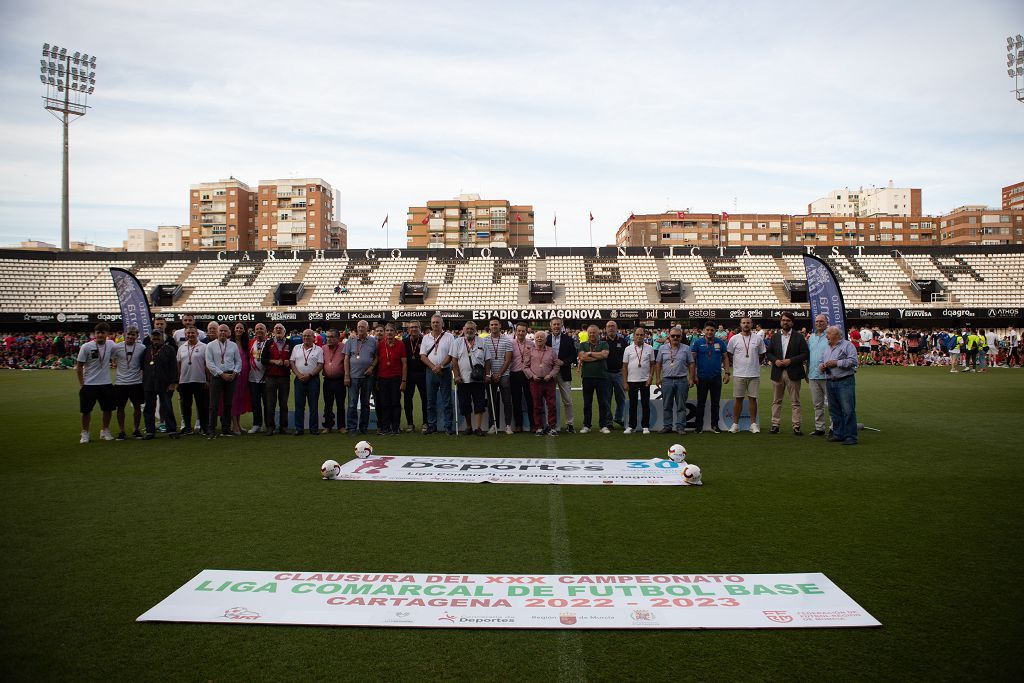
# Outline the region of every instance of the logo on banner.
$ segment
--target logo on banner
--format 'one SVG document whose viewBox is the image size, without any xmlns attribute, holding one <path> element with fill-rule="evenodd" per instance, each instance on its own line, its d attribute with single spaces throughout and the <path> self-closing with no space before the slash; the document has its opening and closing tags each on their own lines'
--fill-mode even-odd
<svg viewBox="0 0 1024 683">
<path fill-rule="evenodd" d="M 768 610 L 762 612 L 766 617 L 768 619 L 776 623 L 791 623 L 795 618 L 783 610 Z"/>
<path fill-rule="evenodd" d="M 352 474 L 366 473 L 369 474 L 378 474 L 389 467 L 388 463 L 395 456 L 382 456 L 365 460 Z"/>
<path fill-rule="evenodd" d="M 454 624 L 456 621 L 455 616 L 445 611 L 443 616 L 439 617 L 437 621 L 445 621 Z"/>
<path fill-rule="evenodd" d="M 573 613 L 564 613 L 560 615 L 560 623 L 564 625 L 573 625 L 577 623 L 577 616 Z"/>
<path fill-rule="evenodd" d="M 261 614 L 243 607 L 233 607 L 224 612 L 223 617 L 234 620 L 244 620 L 251 621 L 260 618 Z"/>
<path fill-rule="evenodd" d="M 654 615 L 651 611 L 644 609 L 638 609 L 631 612 L 631 617 L 634 621 L 643 622 L 649 622 L 654 620 Z"/>
</svg>

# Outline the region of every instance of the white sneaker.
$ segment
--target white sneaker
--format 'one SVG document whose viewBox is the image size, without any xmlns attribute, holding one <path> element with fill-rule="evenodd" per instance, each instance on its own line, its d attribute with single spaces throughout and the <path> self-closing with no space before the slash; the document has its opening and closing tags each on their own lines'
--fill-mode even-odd
<svg viewBox="0 0 1024 683">
<path fill-rule="evenodd" d="M 82 430 L 79 444 L 86 444 L 90 442 L 90 432 Z"/>
<path fill-rule="evenodd" d="M 582 434 L 586 434 L 590 432 L 591 431 L 589 427 L 584 426 L 580 431 L 579 433 Z"/>
<path fill-rule="evenodd" d="M 650 432 L 649 428 L 644 428 L 642 431 L 643 434 L 646 435 L 650 434 Z"/>
<path fill-rule="evenodd" d="M 760 428 L 758 423 L 752 423 L 750 427 L 750 432 L 753 433 L 758 433 L 760 432 Z"/>
<path fill-rule="evenodd" d="M 735 434 L 739 432 L 738 422 L 734 422 L 732 426 L 727 430 L 731 433 Z"/>
<path fill-rule="evenodd" d="M 107 441 L 113 441 L 114 437 L 109 430 L 101 430 L 100 435 L 100 439 Z"/>
<path fill-rule="evenodd" d="M 603 427 L 600 429 L 600 433 L 605 434 L 610 434 L 611 430 L 607 427 Z"/>
<path fill-rule="evenodd" d="M 249 429 L 247 433 L 250 434 L 255 434 L 260 432 L 261 428 L 260 426 L 255 426 L 255 425 Z"/>
<path fill-rule="evenodd" d="M 510 435 L 514 434 L 514 432 L 511 426 L 512 425 L 506 425 L 505 430 L 504 429 L 505 434 Z"/>
<path fill-rule="evenodd" d="M 492 424 L 488 430 L 488 434 L 497 434 L 497 428 L 496 426 Z"/>
<path fill-rule="evenodd" d="M 633 429 L 628 427 L 623 431 L 623 434 L 631 434 L 633 433 Z"/>
</svg>

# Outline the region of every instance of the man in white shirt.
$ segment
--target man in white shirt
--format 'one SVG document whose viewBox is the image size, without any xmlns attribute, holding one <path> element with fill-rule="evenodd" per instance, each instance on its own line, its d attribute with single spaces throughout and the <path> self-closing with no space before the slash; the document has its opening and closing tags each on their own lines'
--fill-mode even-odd
<svg viewBox="0 0 1024 683">
<path fill-rule="evenodd" d="M 633 343 L 623 351 L 623 364 L 621 372 L 628 389 L 629 415 L 629 423 L 623 433 L 630 434 L 638 431 L 637 418 L 637 405 L 639 401 L 642 411 L 640 427 L 643 434 L 650 434 L 650 389 L 652 374 L 656 359 L 652 345 L 644 343 L 645 331 L 641 326 L 634 330 Z"/>
<path fill-rule="evenodd" d="M 138 327 L 128 327 L 125 333 L 125 341 L 116 344 L 114 349 L 115 377 L 114 393 L 119 431 L 116 440 L 121 441 L 126 440 L 125 421 L 126 405 L 130 401 L 133 408 L 133 438 L 142 439 L 140 428 L 143 412 L 143 406 L 145 399 L 143 387 L 142 360 L 145 348 L 138 340 Z"/>
<path fill-rule="evenodd" d="M 193 314 L 186 313 L 182 315 L 182 328 L 174 331 L 173 336 L 176 346 L 180 346 L 187 341 L 187 330 L 191 328 L 195 328 L 195 319 Z M 203 332 L 197 330 L 200 342 L 204 343 L 208 341 L 207 335 Z"/>
<path fill-rule="evenodd" d="M 999 349 L 1000 336 L 992 329 L 985 334 L 987 346 L 986 352 L 988 356 L 988 365 L 991 367 L 995 367 Z"/>
<path fill-rule="evenodd" d="M 80 440 L 81 445 L 90 442 L 90 434 L 91 414 L 97 402 L 100 406 L 102 418 L 100 438 L 108 441 L 115 440 L 109 429 L 112 412 L 115 406 L 115 397 L 111 381 L 110 370 L 115 344 L 108 336 L 110 329 L 108 323 L 100 323 L 94 328 L 95 336 L 93 340 L 84 343 L 80 348 L 75 367 L 80 387 L 79 393 L 82 430 Z"/>
<path fill-rule="evenodd" d="M 507 434 L 513 434 L 512 405 L 510 371 L 513 350 L 512 337 L 502 334 L 500 319 L 492 318 L 488 325 L 489 337 L 480 341 L 484 346 L 486 357 L 490 364 L 488 381 L 490 425 L 489 433 L 497 433 L 499 419 L 499 405 L 501 421 Z"/>
<path fill-rule="evenodd" d="M 431 319 L 431 330 L 423 339 L 420 349 L 420 357 L 427 369 L 426 379 L 427 395 L 427 413 L 425 420 L 427 427 L 425 434 L 431 434 L 442 430 L 453 436 L 455 428 L 452 404 L 452 374 L 450 353 L 455 338 L 444 329 L 443 317 L 436 314 Z"/>
<path fill-rule="evenodd" d="M 483 345 L 477 336 L 476 324 L 472 321 L 467 321 L 463 329 L 463 336 L 452 344 L 450 353 L 453 363 L 452 367 L 453 371 L 459 410 L 466 421 L 466 433 L 486 436 L 481 427 L 486 401 L 486 388 L 489 375 L 487 367 L 490 363 L 487 359 L 486 353 Z M 474 366 L 478 369 L 474 378 Z"/>
<path fill-rule="evenodd" d="M 757 420 L 757 399 L 759 391 L 760 365 L 766 353 L 766 347 L 762 337 L 752 334 L 752 319 L 744 316 L 740 323 L 740 332 L 729 340 L 727 348 L 733 370 L 733 423 L 729 431 L 736 434 L 739 430 L 739 419 L 742 412 L 743 398 L 748 398 L 751 425 L 749 430 L 753 433 L 759 433 L 760 429 Z"/>
<path fill-rule="evenodd" d="M 320 377 L 324 360 L 322 348 L 315 344 L 315 335 L 312 329 L 305 329 L 302 334 L 302 344 L 293 349 L 291 357 L 291 367 L 295 378 L 294 383 L 295 408 L 294 415 L 296 436 L 302 435 L 305 429 L 307 404 L 308 406 L 309 430 L 312 435 L 319 435 L 320 431 L 319 411 Z"/>
<path fill-rule="evenodd" d="M 197 410 L 201 433 L 206 434 L 210 432 L 207 377 L 206 370 L 206 355 L 207 345 L 199 341 L 199 331 L 194 326 L 186 329 L 185 342 L 177 347 L 178 387 L 179 399 L 183 422 L 182 434 L 193 434 L 192 407 L 194 402 Z"/>
<path fill-rule="evenodd" d="M 218 327 L 218 339 L 208 344 L 206 350 L 206 366 L 210 373 L 209 429 L 208 438 L 214 438 L 216 430 L 216 421 L 219 405 L 223 403 L 220 411 L 221 423 L 221 435 L 226 436 L 233 436 L 231 429 L 231 411 L 233 402 L 234 384 L 241 369 L 241 355 L 234 341 L 230 339 L 231 330 L 225 323 Z"/>
<path fill-rule="evenodd" d="M 873 338 L 873 331 L 868 326 L 864 326 L 860 331 L 859 351 L 862 353 L 871 353 L 871 342 Z"/>
</svg>

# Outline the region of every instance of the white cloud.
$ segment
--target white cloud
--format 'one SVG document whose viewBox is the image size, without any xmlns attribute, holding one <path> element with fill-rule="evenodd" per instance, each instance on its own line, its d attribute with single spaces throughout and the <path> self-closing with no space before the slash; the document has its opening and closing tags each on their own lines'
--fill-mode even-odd
<svg viewBox="0 0 1024 683">
<path fill-rule="evenodd" d="M 536 206 L 539 244 L 552 244 L 551 216 L 559 211 L 559 243 L 587 241 L 587 212 L 595 212 L 595 242 L 608 243 L 627 213 L 679 207 L 746 211 L 800 211 L 812 199 L 837 186 L 888 182 L 924 188 L 925 209 L 934 213 L 965 202 L 997 202 L 999 186 L 1019 179 L 1024 145 L 1024 111 L 1009 93 L 997 46 L 1011 26 L 1024 27 L 1024 10 L 1011 2 L 830 5 L 826 3 L 513 3 L 306 2 L 299 8 L 239 2 L 153 4 L 83 1 L 69 6 L 4 5 L 0 57 L 0 133 L 8 143 L 0 163 L 0 241 L 30 234 L 53 240 L 59 234 L 59 129 L 41 109 L 31 74 L 42 41 L 79 46 L 100 56 L 94 111 L 72 127 L 72 230 L 115 244 L 129 227 L 187 221 L 187 185 L 233 175 L 249 182 L 290 175 L 323 177 L 343 191 L 343 212 L 353 246 L 379 244 L 382 215 L 393 216 L 392 245 L 400 241 L 405 207 L 469 190 Z"/>
</svg>

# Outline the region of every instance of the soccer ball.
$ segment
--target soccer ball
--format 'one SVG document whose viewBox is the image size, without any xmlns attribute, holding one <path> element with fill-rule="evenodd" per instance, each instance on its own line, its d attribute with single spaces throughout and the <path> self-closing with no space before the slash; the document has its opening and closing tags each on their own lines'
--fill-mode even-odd
<svg viewBox="0 0 1024 683">
<path fill-rule="evenodd" d="M 670 446 L 667 452 L 668 458 L 675 462 L 680 463 L 685 462 L 687 452 L 685 447 L 680 444 L 675 444 Z"/>
<path fill-rule="evenodd" d="M 320 469 L 321 474 L 324 479 L 329 480 L 337 479 L 340 474 L 341 468 L 340 464 L 334 460 L 327 460 L 322 465 Z"/>
<path fill-rule="evenodd" d="M 354 453 L 357 458 L 369 458 L 373 453 L 373 446 L 368 442 L 364 440 L 357 443 L 354 448 Z"/>
<path fill-rule="evenodd" d="M 701 471 L 699 467 L 692 464 L 688 464 L 683 468 L 682 473 L 685 482 L 690 485 L 702 486 Z"/>
</svg>

